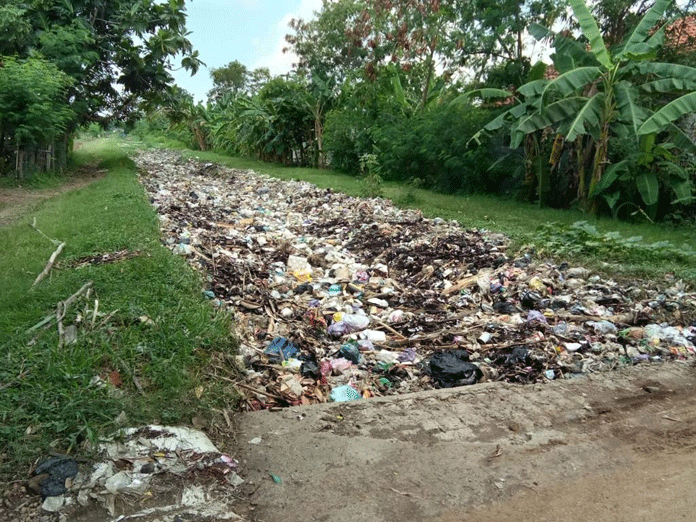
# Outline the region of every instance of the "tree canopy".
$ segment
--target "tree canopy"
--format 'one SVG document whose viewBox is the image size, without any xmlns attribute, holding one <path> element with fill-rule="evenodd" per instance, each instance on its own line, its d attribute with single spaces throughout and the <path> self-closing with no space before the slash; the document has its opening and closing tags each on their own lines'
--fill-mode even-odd
<svg viewBox="0 0 696 522">
<path fill-rule="evenodd" d="M 200 62 L 187 37 L 185 22 L 185 0 L 169 0 L 162 2 L 151 0 L 67 0 L 57 1 L 35 0 L 6 0 L 0 8 L 0 34 L 11 36 L 0 39 L 0 53 L 5 56 L 14 56 L 20 60 L 36 57 L 47 60 L 72 79 L 67 99 L 78 123 L 129 117 L 141 101 L 155 101 L 174 82 L 170 72 L 174 65 L 174 58 L 179 55 L 181 66 L 193 72 L 198 69 Z"/>
</svg>

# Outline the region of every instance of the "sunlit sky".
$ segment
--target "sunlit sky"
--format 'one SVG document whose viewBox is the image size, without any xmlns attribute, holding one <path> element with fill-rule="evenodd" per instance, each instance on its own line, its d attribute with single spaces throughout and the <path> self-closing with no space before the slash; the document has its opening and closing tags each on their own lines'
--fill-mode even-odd
<svg viewBox="0 0 696 522">
<path fill-rule="evenodd" d="M 190 32 L 189 39 L 207 67 L 202 67 L 195 76 L 191 77 L 189 73 L 183 70 L 175 71 L 174 76 L 177 84 L 191 93 L 199 101 L 204 101 L 207 93 L 212 87 L 209 73 L 209 69 L 223 66 L 236 59 L 250 69 L 260 67 L 268 67 L 273 75 L 283 74 L 289 71 L 295 59 L 292 54 L 284 54 L 282 50 L 286 45 L 284 38 L 290 31 L 288 24 L 292 18 L 312 19 L 314 11 L 321 9 L 322 0 L 187 0 L 187 28 Z"/>
</svg>

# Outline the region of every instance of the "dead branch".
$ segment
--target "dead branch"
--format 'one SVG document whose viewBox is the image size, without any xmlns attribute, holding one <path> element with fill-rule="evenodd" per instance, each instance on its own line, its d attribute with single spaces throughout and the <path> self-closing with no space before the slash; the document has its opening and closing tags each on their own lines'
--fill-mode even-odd
<svg viewBox="0 0 696 522">
<path fill-rule="evenodd" d="M 36 217 L 35 219 L 34 217 L 33 222 L 30 226 L 32 228 L 36 231 L 41 235 L 53 243 L 53 244 L 58 245 L 61 243 L 60 241 L 49 237 L 44 233 L 36 227 Z"/>
<path fill-rule="evenodd" d="M 62 321 L 65 315 L 66 308 L 64 302 L 60 301 L 57 305 L 55 314 L 56 318 L 59 339 L 58 346 L 61 347 L 64 343 L 64 329 Z"/>
<path fill-rule="evenodd" d="M 37 277 L 33 283 L 32 288 L 35 286 L 47 276 L 51 269 L 57 257 L 61 252 L 66 245 L 64 242 L 60 243 L 56 249 L 50 257 L 43 270 Z"/>
</svg>

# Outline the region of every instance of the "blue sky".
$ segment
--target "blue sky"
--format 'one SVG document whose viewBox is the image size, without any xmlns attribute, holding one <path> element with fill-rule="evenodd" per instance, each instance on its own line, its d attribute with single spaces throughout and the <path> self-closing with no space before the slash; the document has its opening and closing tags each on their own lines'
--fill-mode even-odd
<svg viewBox="0 0 696 522">
<path fill-rule="evenodd" d="M 199 51 L 201 60 L 210 68 L 221 67 L 234 60 L 238 60 L 250 69 L 258 67 L 268 67 L 273 75 L 281 74 L 289 71 L 294 59 L 292 55 L 283 54 L 282 50 L 285 45 L 284 36 L 289 32 L 288 23 L 293 18 L 311 19 L 314 11 L 320 9 L 322 0 L 187 0 L 187 27 L 190 32 L 189 38 L 195 48 Z M 203 66 L 193 78 L 184 69 L 173 73 L 177 84 L 193 94 L 196 100 L 205 100 L 206 94 L 212 87 L 208 69 Z"/>
</svg>

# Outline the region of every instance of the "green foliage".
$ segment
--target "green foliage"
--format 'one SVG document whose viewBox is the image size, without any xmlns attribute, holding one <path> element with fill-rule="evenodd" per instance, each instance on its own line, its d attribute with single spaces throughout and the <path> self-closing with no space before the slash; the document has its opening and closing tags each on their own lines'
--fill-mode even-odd
<svg viewBox="0 0 696 522">
<path fill-rule="evenodd" d="M 186 37 L 184 0 L 170 0 L 166 2 L 114 0 L 67 0 L 58 2 L 7 0 L 0 9 L 0 32 L 3 36 L 0 45 L 0 53 L 26 59 L 38 55 L 52 63 L 73 80 L 69 91 L 71 108 L 76 115 L 78 125 L 90 120 L 127 119 L 132 116 L 141 100 L 153 101 L 161 99 L 161 95 L 173 81 L 170 71 L 175 57 L 180 59 L 182 67 L 195 72 L 200 64 L 197 54 Z"/>
<path fill-rule="evenodd" d="M 60 71 L 55 65 L 44 60 L 32 58 L 22 61 L 11 57 L 4 57 L 4 66 L 0 68 L 0 132 L 2 136 L 14 138 L 14 148 L 21 148 L 25 146 L 48 142 L 65 133 L 75 117 L 66 100 L 67 91 L 72 82 L 68 76 Z"/>
<path fill-rule="evenodd" d="M 81 444 L 108 435 L 117 429 L 116 419 L 122 410 L 133 425 L 157 422 L 187 424 L 192 417 L 224 403 L 226 408 L 236 400 L 231 389 L 209 381 L 205 367 L 216 353 L 233 354 L 234 345 L 230 337 L 230 317 L 214 310 L 202 294 L 202 282 L 186 263 L 160 244 L 157 219 L 138 183 L 134 165 L 112 140 L 92 140 L 81 147 L 75 158 L 84 168 L 96 164 L 111 171 L 105 177 L 85 188 L 60 195 L 46 203 L 15 226 L 0 228 L 0 244 L 8 246 L 0 260 L 0 282 L 4 291 L 0 306 L 0 382 L 4 383 L 0 399 L 0 479 L 26 475 L 29 463 L 46 454 L 47 449 L 73 453 L 86 451 Z M 88 280 L 94 281 L 92 299 L 99 298 L 99 315 L 94 329 L 81 322 L 77 343 L 59 347 L 55 326 L 28 335 L 24 332 L 49 314 L 55 314 L 56 303 L 69 297 Z M 31 284 L 55 246 L 26 225 L 35 217 L 40 230 L 67 243 L 58 260 L 62 267 L 32 291 Z M 114 263 L 96 264 L 77 269 L 72 262 L 83 257 L 115 252 L 124 249 L 141 253 L 136 257 Z M 91 382 L 96 376 L 106 381 L 114 370 L 123 382 L 118 391 L 111 386 L 100 387 Z M 82 303 L 67 310 L 66 326 L 85 310 Z M 201 385 L 206 390 L 199 399 L 194 390 Z M 148 316 L 154 324 L 143 323 L 139 317 Z M 145 393 L 139 393 L 134 376 Z"/>
<path fill-rule="evenodd" d="M 386 179 L 404 181 L 414 178 L 424 179 L 423 186 L 446 192 L 499 192 L 505 188 L 511 188 L 514 182 L 502 183 L 507 175 L 501 178 L 499 169 L 488 170 L 493 161 L 492 151 L 486 146 L 471 149 L 466 143 L 489 117 L 489 111 L 470 107 L 440 105 L 428 111 L 415 116 L 376 124 L 373 134 L 382 168 Z"/>
<path fill-rule="evenodd" d="M 366 197 L 381 197 L 383 193 L 382 187 L 383 183 L 381 175 L 381 168 L 376 154 L 363 154 L 360 158 L 361 173 L 363 174 L 362 183 L 362 194 Z"/>
<path fill-rule="evenodd" d="M 537 242 L 543 253 L 551 253 L 558 257 L 592 256 L 609 260 L 627 261 L 631 259 L 641 259 L 645 261 L 677 261 L 689 264 L 696 262 L 696 249 L 687 243 L 677 246 L 669 241 L 661 241 L 650 243 L 645 242 L 641 236 L 623 237 L 618 231 L 600 232 L 597 227 L 585 221 L 578 221 L 570 225 L 555 223 L 542 224 L 537 230 Z"/>
<path fill-rule="evenodd" d="M 325 127 L 325 139 L 324 146 L 331 159 L 331 166 L 340 171 L 353 174 L 360 172 L 360 157 L 373 150 L 374 142 L 372 137 L 371 126 L 374 122 L 358 108 L 340 108 L 332 111 L 327 115 Z"/>
<path fill-rule="evenodd" d="M 552 57 L 559 76 L 550 80 L 538 79 L 529 82 L 516 90 L 522 101 L 484 127 L 484 131 L 495 131 L 505 126 L 510 129 L 511 148 L 518 148 L 529 135 L 550 130 L 564 140 L 569 148 L 575 149 L 576 161 L 574 168 L 580 201 L 586 209 L 596 213 L 599 209 L 596 197 L 611 184 L 601 181 L 607 165 L 609 138 L 616 137 L 630 139 L 638 146 L 647 139 L 653 144 L 660 133 L 669 134 L 670 138 L 660 144 L 662 150 L 675 146 L 685 151 L 696 152 L 696 144 L 673 123 L 696 109 L 696 92 L 682 93 L 696 88 L 696 68 L 652 61 L 664 40 L 664 26 L 655 32 L 654 27 L 669 4 L 669 0 L 657 0 L 619 48 L 609 49 L 594 18 L 583 0 L 568 0 L 589 47 L 563 34 L 555 34 L 541 27 L 532 27 L 536 38 L 553 37 L 556 52 Z M 668 156 L 662 154 L 660 161 L 642 159 L 642 169 L 627 169 L 621 181 L 631 180 L 642 197 L 643 207 L 651 217 L 656 215 L 660 184 L 657 169 L 668 169 L 680 182 L 669 180 L 667 184 L 677 188 L 681 200 L 690 199 L 691 191 L 687 177 L 677 164 L 675 151 Z M 625 202 L 625 194 L 613 192 L 607 195 L 609 205 L 613 210 Z M 529 161 L 534 162 L 539 151 L 524 146 Z M 555 167 L 561 154 L 556 150 L 550 162 Z M 665 95 L 679 96 L 662 107 Z M 493 94 L 513 97 L 512 92 Z"/>
</svg>

